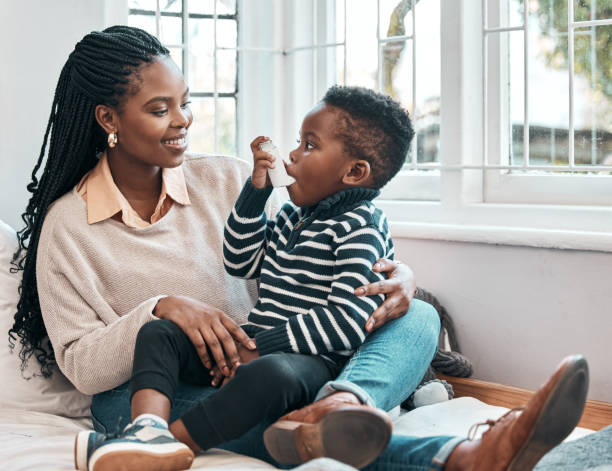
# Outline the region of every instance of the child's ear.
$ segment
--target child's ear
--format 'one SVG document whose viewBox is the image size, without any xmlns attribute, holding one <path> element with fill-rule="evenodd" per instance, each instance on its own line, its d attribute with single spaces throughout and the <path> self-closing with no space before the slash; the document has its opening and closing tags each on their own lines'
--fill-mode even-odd
<svg viewBox="0 0 612 471">
<path fill-rule="evenodd" d="M 369 179 L 371 172 L 371 168 L 369 163 L 365 160 L 354 160 L 343 177 L 342 182 L 347 185 L 354 186 L 365 186 Z"/>
</svg>

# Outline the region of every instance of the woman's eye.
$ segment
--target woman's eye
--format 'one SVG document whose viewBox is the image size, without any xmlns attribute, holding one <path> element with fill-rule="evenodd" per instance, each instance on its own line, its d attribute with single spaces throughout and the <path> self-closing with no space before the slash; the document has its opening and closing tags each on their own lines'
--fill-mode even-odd
<svg viewBox="0 0 612 471">
<path fill-rule="evenodd" d="M 153 114 L 157 116 L 164 116 L 167 112 L 167 110 L 165 108 L 164 110 L 160 110 L 152 111 L 152 115 Z"/>
<path fill-rule="evenodd" d="M 181 106 L 181 108 L 185 109 L 188 108 L 191 103 L 191 101 L 188 101 L 184 103 Z"/>
</svg>

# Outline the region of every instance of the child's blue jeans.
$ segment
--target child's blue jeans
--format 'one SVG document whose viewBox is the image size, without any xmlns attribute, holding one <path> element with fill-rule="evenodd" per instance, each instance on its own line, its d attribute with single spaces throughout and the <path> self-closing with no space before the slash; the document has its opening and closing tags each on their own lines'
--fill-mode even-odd
<svg viewBox="0 0 612 471">
<path fill-rule="evenodd" d="M 365 342 L 356 352 L 335 381 L 329 382 L 318 395 L 322 397 L 336 390 L 347 390 L 355 393 L 363 401 L 384 409 L 389 410 L 408 397 L 420 382 L 436 351 L 440 326 L 439 318 L 433 307 L 419 300 L 413 300 L 407 314 L 398 319 L 388 323 L 367 337 Z M 422 438 L 393 435 L 390 444 L 380 457 L 365 469 L 372 470 L 417 470 L 440 469 L 454 448 L 462 439 L 450 437 L 428 437 Z M 112 432 L 128 423 L 131 417 L 129 400 L 130 396 L 128 382 L 117 388 L 94 396 L 91 409 L 94 428 L 101 432 Z M 276 465 L 265 449 L 262 438 L 263 432 L 269 423 L 262 423 L 237 439 L 224 443 L 221 448 L 264 460 Z M 196 403 L 214 392 L 216 388 L 197 386 L 181 383 L 174 398 L 170 421 L 176 420 Z"/>
</svg>

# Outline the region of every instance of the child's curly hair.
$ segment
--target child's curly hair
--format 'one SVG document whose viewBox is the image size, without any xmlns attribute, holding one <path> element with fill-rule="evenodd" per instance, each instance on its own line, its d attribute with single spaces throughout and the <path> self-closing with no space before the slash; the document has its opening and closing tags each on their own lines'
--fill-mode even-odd
<svg viewBox="0 0 612 471">
<path fill-rule="evenodd" d="M 400 104 L 387 95 L 381 94 L 367 88 L 342 86 L 335 85 L 328 90 L 322 100 L 325 104 L 338 108 L 343 111 L 336 129 L 336 134 L 343 142 L 345 152 L 354 157 L 368 161 L 372 171 L 372 186 L 378 189 L 384 186 L 401 168 L 407 156 L 414 133 L 408 112 L 402 108 Z"/>
</svg>

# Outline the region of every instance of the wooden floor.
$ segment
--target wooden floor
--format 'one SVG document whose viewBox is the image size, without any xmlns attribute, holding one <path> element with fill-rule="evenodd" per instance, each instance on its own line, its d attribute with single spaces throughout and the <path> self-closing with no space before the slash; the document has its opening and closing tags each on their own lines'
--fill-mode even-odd
<svg viewBox="0 0 612 471">
<path fill-rule="evenodd" d="M 526 404 L 535 391 L 469 378 L 461 378 L 451 377 L 444 375 L 438 376 L 452 385 L 455 392 L 455 397 L 462 397 L 467 396 L 474 397 L 488 404 L 510 408 L 517 407 Z M 578 426 L 594 430 L 599 430 L 609 425 L 612 425 L 612 403 L 600 401 L 588 400 L 585 407 L 583 414 Z"/>
</svg>

